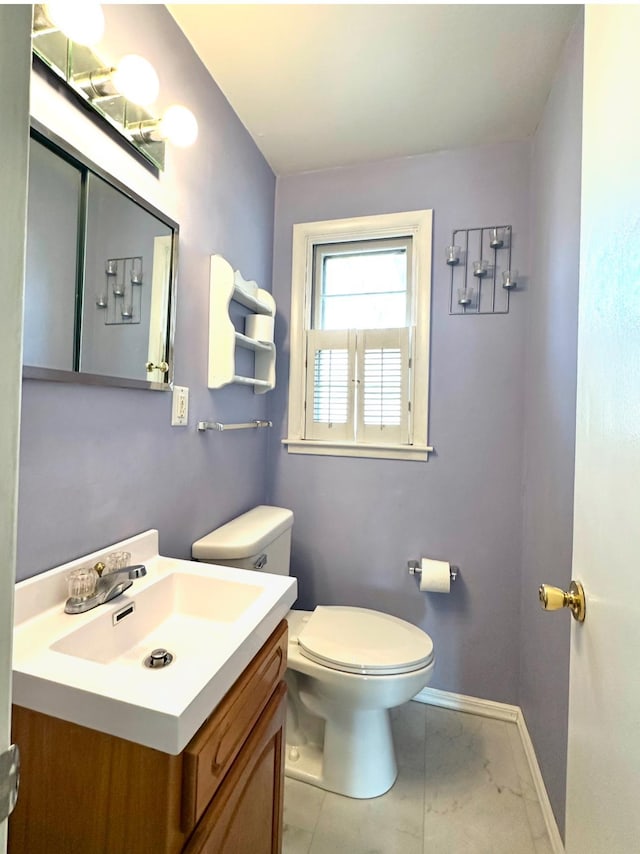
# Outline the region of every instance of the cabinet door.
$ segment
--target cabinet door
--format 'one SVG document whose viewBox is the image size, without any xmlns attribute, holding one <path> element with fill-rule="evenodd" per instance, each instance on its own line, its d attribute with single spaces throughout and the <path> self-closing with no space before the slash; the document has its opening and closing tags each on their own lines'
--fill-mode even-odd
<svg viewBox="0 0 640 854">
<path fill-rule="evenodd" d="M 213 800 L 184 849 L 184 854 L 280 854 L 282 841 L 283 790 L 286 704 L 286 685 L 280 683 Z"/>
<path fill-rule="evenodd" d="M 186 838 L 193 831 L 233 765 L 247 739 L 257 724 L 279 683 L 283 681 L 286 669 L 287 653 L 287 624 L 283 620 L 225 697 L 209 720 L 203 725 L 184 751 L 183 801 L 183 828 Z"/>
</svg>

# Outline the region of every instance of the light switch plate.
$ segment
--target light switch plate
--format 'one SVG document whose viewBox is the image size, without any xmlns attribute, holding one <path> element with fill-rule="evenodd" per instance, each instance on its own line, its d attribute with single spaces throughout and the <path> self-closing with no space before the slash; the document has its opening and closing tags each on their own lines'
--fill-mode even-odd
<svg viewBox="0 0 640 854">
<path fill-rule="evenodd" d="M 172 394 L 172 411 L 171 426 L 186 426 L 188 422 L 188 411 L 189 391 L 188 387 L 174 386 Z"/>
</svg>

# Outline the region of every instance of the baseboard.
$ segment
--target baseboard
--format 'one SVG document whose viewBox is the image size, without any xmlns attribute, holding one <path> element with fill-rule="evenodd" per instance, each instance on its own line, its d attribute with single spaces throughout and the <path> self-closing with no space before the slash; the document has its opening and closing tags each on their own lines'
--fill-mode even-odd
<svg viewBox="0 0 640 854">
<path fill-rule="evenodd" d="M 465 712 L 482 716 L 515 723 L 521 713 L 520 708 L 516 706 L 469 696 L 426 687 L 412 699 L 419 702 L 444 708 Z"/>
<path fill-rule="evenodd" d="M 520 710 L 516 723 L 535 788 L 551 844 L 553 854 L 565 854 L 565 849 L 555 818 L 538 762 L 533 744 L 529 734 L 524 716 Z"/>
<path fill-rule="evenodd" d="M 482 699 L 431 688 L 425 688 L 412 699 L 418 702 L 517 724 L 518 730 L 543 816 L 553 852 L 553 854 L 566 854 L 558 828 L 534 749 L 521 708 L 517 706 Z"/>
</svg>

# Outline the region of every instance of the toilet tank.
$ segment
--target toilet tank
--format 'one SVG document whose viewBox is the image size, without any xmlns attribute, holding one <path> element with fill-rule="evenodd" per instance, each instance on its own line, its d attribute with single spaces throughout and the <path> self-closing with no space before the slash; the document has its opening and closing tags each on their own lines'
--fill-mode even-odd
<svg viewBox="0 0 640 854">
<path fill-rule="evenodd" d="M 280 575 L 289 575 L 291 540 L 291 530 L 293 522 L 293 514 L 291 510 L 274 506 L 260 505 L 230 521 L 201 538 L 192 545 L 192 557 L 199 561 L 247 569 L 258 570 Z"/>
</svg>

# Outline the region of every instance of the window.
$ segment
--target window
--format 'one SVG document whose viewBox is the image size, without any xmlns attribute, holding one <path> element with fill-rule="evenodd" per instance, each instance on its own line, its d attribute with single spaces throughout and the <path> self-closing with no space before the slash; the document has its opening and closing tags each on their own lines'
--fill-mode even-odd
<svg viewBox="0 0 640 854">
<path fill-rule="evenodd" d="M 289 395 L 289 436 L 285 441 L 289 452 L 427 460 L 427 411 L 431 234 L 431 210 L 407 213 L 295 225 L 292 273 L 291 360 Z"/>
<path fill-rule="evenodd" d="M 313 270 L 313 328 L 330 329 L 403 327 L 410 323 L 410 274 L 409 270 L 411 238 L 348 242 L 335 244 L 317 244 L 314 249 Z"/>
</svg>

